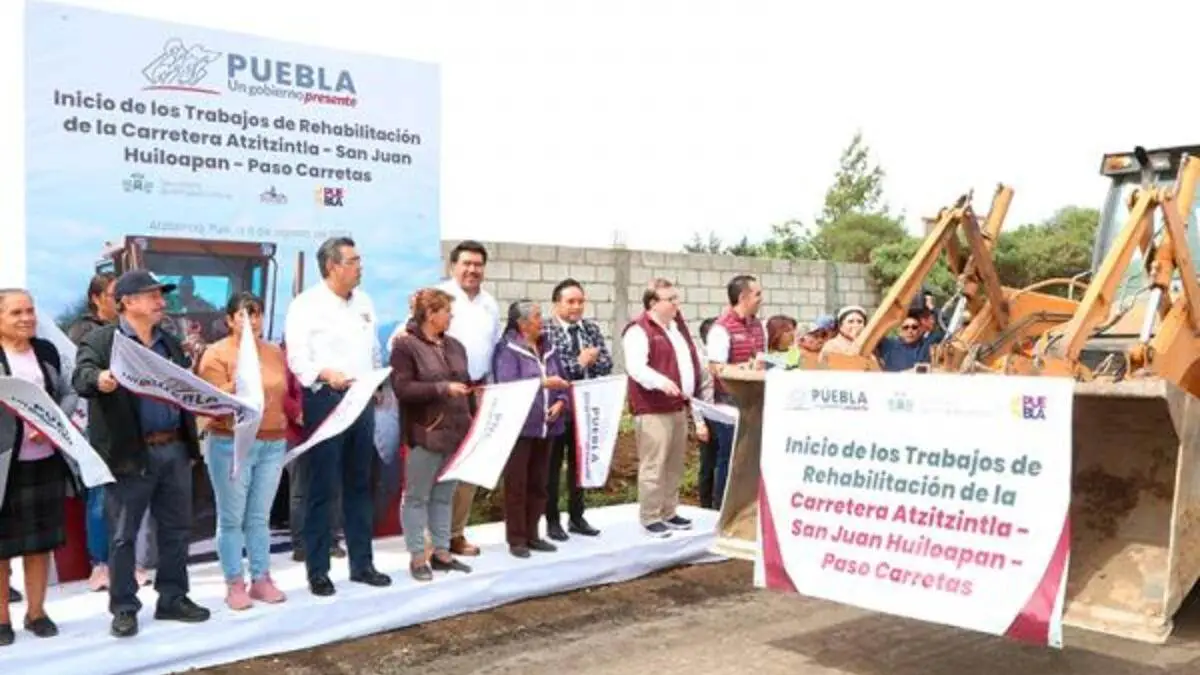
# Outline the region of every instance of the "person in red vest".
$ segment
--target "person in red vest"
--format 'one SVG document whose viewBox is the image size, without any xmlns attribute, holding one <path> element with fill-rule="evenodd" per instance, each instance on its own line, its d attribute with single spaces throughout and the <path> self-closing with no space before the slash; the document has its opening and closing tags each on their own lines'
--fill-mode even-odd
<svg viewBox="0 0 1200 675">
<path fill-rule="evenodd" d="M 635 439 L 639 459 L 638 482 L 639 517 L 644 530 L 652 536 L 666 537 L 675 529 L 689 529 L 693 523 L 676 513 L 688 442 L 687 414 L 692 414 L 699 440 L 705 442 L 709 433 L 705 422 L 689 403 L 693 397 L 712 403 L 712 380 L 691 337 L 690 331 L 679 311 L 679 294 L 671 281 L 659 278 L 653 281 L 643 294 L 644 312 L 626 325 L 621 335 L 626 372 L 629 377 L 628 402 L 633 416 Z"/>
<path fill-rule="evenodd" d="M 736 275 L 727 284 L 728 307 L 718 318 L 710 330 L 707 341 L 707 356 L 710 363 L 718 366 L 722 364 L 754 367 L 758 356 L 766 351 L 766 335 L 763 324 L 758 317 L 758 312 L 763 300 L 762 286 L 755 277 L 748 275 Z M 716 457 L 712 500 L 713 508 L 719 510 L 722 503 L 732 450 L 734 429 L 732 425 L 710 421 L 711 429 L 716 439 Z M 714 377 L 714 397 L 718 403 L 735 404 L 719 378 Z"/>
</svg>

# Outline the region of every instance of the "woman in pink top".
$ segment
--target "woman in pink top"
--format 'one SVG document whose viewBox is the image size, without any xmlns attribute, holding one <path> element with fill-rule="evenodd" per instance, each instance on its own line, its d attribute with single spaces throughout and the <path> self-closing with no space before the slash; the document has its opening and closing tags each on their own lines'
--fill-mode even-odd
<svg viewBox="0 0 1200 675">
<path fill-rule="evenodd" d="M 0 412 L 0 646 L 11 644 L 15 639 L 9 611 L 9 587 L 12 558 L 23 557 L 27 606 L 23 628 L 39 637 L 53 637 L 58 629 L 45 612 L 51 552 L 65 542 L 64 503 L 69 487 L 77 487 L 71 467 L 43 435 L 6 409 Z M 76 396 L 71 386 L 62 378 L 60 356 L 52 343 L 35 337 L 36 319 L 32 298 L 24 290 L 0 289 L 0 376 L 20 378 L 39 385 L 65 409 L 73 409 Z"/>
</svg>

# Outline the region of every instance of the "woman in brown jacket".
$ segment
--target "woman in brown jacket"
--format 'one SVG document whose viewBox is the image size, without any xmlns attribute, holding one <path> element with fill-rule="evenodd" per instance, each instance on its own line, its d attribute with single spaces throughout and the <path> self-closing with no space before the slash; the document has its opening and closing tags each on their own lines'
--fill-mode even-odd
<svg viewBox="0 0 1200 675">
<path fill-rule="evenodd" d="M 450 553 L 451 507 L 457 481 L 437 482 L 437 476 L 467 435 L 471 422 L 468 398 L 471 392 L 465 347 L 446 333 L 451 317 L 452 296 L 438 289 L 422 289 L 412 297 L 411 317 L 406 333 L 395 340 L 390 359 L 392 370 L 391 383 L 400 407 L 401 440 L 408 448 L 401 513 L 405 542 L 411 555 L 410 572 L 417 581 L 430 581 L 434 570 L 471 572 L 470 567 L 455 559 Z M 428 526 L 434 549 L 431 557 L 426 554 L 425 531 Z"/>
</svg>

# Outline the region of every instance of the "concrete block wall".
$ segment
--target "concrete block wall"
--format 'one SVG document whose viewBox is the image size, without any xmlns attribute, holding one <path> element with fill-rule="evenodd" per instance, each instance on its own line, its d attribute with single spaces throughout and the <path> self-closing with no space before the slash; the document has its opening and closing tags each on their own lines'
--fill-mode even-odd
<svg viewBox="0 0 1200 675">
<path fill-rule="evenodd" d="M 870 313 L 880 300 L 880 293 L 870 283 L 866 265 L 812 261 L 789 261 L 710 254 L 675 253 L 614 248 L 582 248 L 483 241 L 489 254 L 484 287 L 496 297 L 503 313 L 509 303 L 525 296 L 543 303 L 547 311 L 553 287 L 564 278 L 573 277 L 583 285 L 588 295 L 587 315 L 599 323 L 608 339 L 642 309 L 642 293 L 653 278 L 664 277 L 676 282 L 681 298 L 681 310 L 697 336 L 699 322 L 722 311 L 727 304 L 726 285 L 735 274 L 746 273 L 757 276 L 764 289 L 763 318 L 780 313 L 808 322 L 823 314 L 832 314 L 839 307 L 850 304 L 863 305 Z M 443 258 L 447 258 L 457 240 L 442 242 Z"/>
</svg>

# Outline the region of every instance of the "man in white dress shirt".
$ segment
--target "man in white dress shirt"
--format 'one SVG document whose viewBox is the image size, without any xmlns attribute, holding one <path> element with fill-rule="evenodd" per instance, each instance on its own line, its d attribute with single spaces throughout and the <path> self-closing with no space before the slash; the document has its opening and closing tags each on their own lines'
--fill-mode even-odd
<svg viewBox="0 0 1200 675">
<path fill-rule="evenodd" d="M 326 240 L 317 251 L 316 258 L 323 280 L 296 297 L 288 308 L 285 331 L 288 365 L 303 388 L 303 418 L 309 434 L 332 412 L 356 378 L 366 376 L 382 362 L 376 336 L 376 316 L 372 301 L 361 288 L 362 261 L 351 238 L 342 237 Z M 349 556 L 351 581 L 378 587 L 391 585 L 391 578 L 377 571 L 372 561 L 373 505 L 371 494 L 371 469 L 374 452 L 373 411 L 369 405 L 355 422 L 342 433 L 307 450 L 309 469 L 303 534 L 308 583 L 313 594 L 326 597 L 336 592 L 329 578 L 331 538 L 329 513 L 336 480 L 342 483 L 343 528 Z"/>
<path fill-rule="evenodd" d="M 627 325 L 622 334 L 626 372 L 629 377 L 628 402 L 633 415 L 635 438 L 639 458 L 638 489 L 640 523 L 649 535 L 667 537 L 673 529 L 690 529 L 692 521 L 677 514 L 678 493 L 683 474 L 688 441 L 687 415 L 691 412 L 700 442 L 708 440 L 708 429 L 704 420 L 690 404 L 692 397 L 709 402 L 713 400 L 712 379 L 679 311 L 679 294 L 671 281 L 659 278 L 653 281 L 643 294 L 644 312 Z"/>
<path fill-rule="evenodd" d="M 477 241 L 465 240 L 455 246 L 449 254 L 450 278 L 436 287 L 454 297 L 452 317 L 447 333 L 463 344 L 467 354 L 469 375 L 473 386 L 485 386 L 491 373 L 492 356 L 501 336 L 500 310 L 497 301 L 489 292 L 482 288 L 488 256 L 486 248 Z M 452 506 L 451 543 L 450 549 L 453 554 L 463 556 L 476 556 L 480 550 L 466 539 L 465 532 L 477 486 L 461 481 L 457 488 Z M 476 411 L 477 399 L 473 395 L 470 400 L 472 416 Z M 405 323 L 400 323 L 391 339 L 403 333 Z"/>
</svg>

